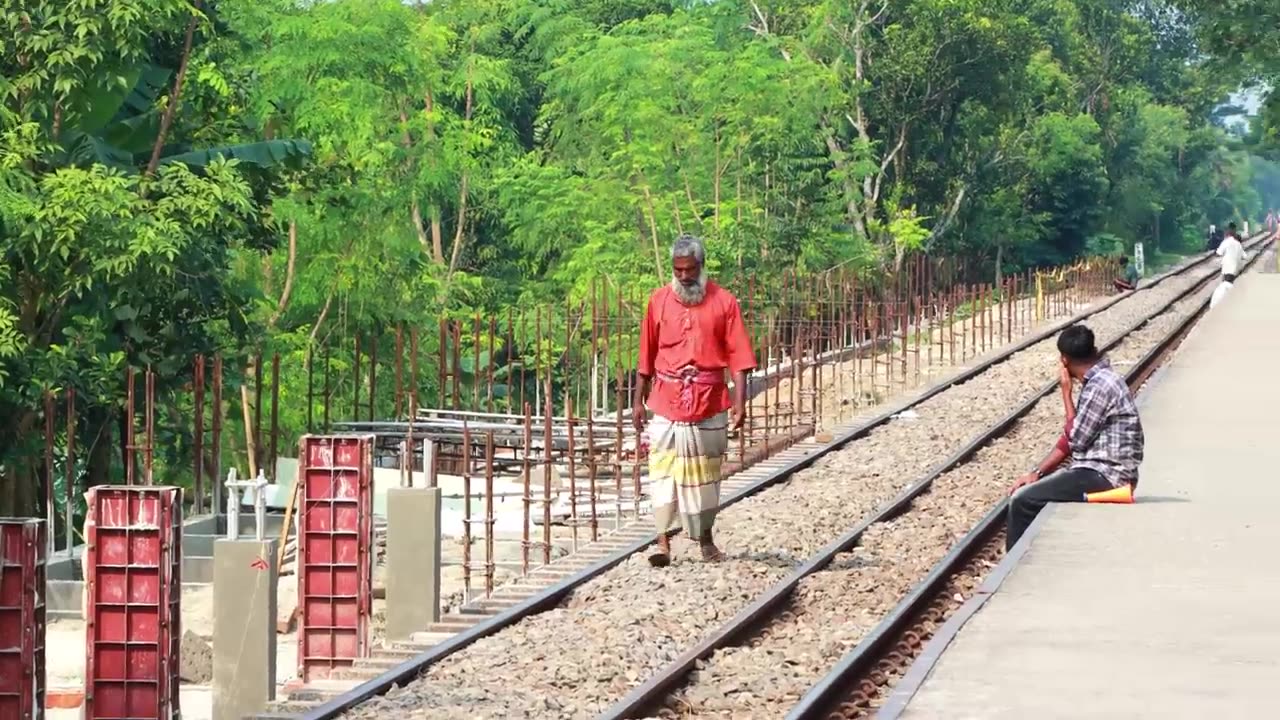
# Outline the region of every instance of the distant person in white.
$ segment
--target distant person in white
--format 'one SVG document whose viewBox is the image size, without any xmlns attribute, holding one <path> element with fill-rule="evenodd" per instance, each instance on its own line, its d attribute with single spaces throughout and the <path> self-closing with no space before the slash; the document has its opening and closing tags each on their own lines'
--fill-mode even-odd
<svg viewBox="0 0 1280 720">
<path fill-rule="evenodd" d="M 1243 265 L 1245 258 L 1245 253 L 1234 223 L 1232 223 L 1223 241 L 1218 247 L 1216 253 L 1222 258 L 1221 269 L 1224 280 L 1229 283 L 1234 283 Z"/>
<path fill-rule="evenodd" d="M 1231 289 L 1243 266 L 1245 259 L 1245 252 L 1234 222 L 1232 223 L 1222 242 L 1218 247 L 1216 252 L 1222 259 L 1221 263 L 1222 281 L 1212 294 L 1210 301 L 1211 308 L 1217 305 Z"/>
</svg>

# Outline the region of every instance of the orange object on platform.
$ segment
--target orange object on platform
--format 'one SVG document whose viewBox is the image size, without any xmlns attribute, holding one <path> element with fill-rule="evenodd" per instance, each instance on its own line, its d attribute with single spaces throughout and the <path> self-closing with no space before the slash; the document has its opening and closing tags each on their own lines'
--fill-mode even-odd
<svg viewBox="0 0 1280 720">
<path fill-rule="evenodd" d="M 1134 498 L 1132 486 L 1128 484 L 1123 485 L 1109 490 L 1090 493 L 1086 493 L 1085 498 L 1087 503 L 1097 503 L 1130 504 L 1134 502 Z"/>
</svg>

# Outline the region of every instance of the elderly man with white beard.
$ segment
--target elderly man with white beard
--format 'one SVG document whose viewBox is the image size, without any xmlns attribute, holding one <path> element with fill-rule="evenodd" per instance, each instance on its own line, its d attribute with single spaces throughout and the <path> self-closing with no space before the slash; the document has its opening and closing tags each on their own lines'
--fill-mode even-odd
<svg viewBox="0 0 1280 720">
<path fill-rule="evenodd" d="M 673 279 L 651 295 L 642 326 L 632 418 L 638 434 L 645 432 L 646 406 L 655 414 L 648 429 L 651 490 L 658 535 L 657 549 L 648 559 L 657 568 L 670 564 L 671 552 L 668 532 L 677 521 L 691 539 L 699 542 L 703 560 L 714 563 L 724 557 L 713 541 L 712 529 L 719 506 L 720 467 L 728 447 L 728 429 L 739 429 L 745 416 L 746 375 L 757 366 L 736 297 L 706 277 L 704 270 L 705 252 L 701 239 L 681 234 L 671 249 Z M 726 372 L 733 377 L 732 399 L 726 380 Z"/>
</svg>

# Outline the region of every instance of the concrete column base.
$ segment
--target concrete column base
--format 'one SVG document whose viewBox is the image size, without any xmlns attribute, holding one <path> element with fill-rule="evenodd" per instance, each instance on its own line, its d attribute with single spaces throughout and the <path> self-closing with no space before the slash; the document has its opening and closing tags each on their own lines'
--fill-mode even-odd
<svg viewBox="0 0 1280 720">
<path fill-rule="evenodd" d="M 386 593 L 386 632 L 389 640 L 405 639 L 439 621 L 441 577 L 441 524 L 442 496 L 440 488 L 389 488 L 387 495 Z"/>
<path fill-rule="evenodd" d="M 269 701 L 274 700 L 276 684 L 277 540 L 221 539 L 214 542 L 213 637 L 213 720 L 237 720 L 263 711 Z"/>
</svg>

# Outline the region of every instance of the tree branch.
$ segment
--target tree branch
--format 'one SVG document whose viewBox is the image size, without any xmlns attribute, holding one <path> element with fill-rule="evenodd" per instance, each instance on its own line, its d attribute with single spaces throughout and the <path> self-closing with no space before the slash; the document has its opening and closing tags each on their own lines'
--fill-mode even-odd
<svg viewBox="0 0 1280 720">
<path fill-rule="evenodd" d="M 197 0 L 194 6 L 192 15 L 186 27 L 183 49 L 179 67 L 169 101 L 162 117 L 160 127 L 154 144 L 149 162 L 143 174 L 146 178 L 154 174 L 158 166 L 161 154 L 179 104 L 190 57 L 194 31 L 199 15 L 201 0 Z"/>
<path fill-rule="evenodd" d="M 275 310 L 267 322 L 268 328 L 274 329 L 288 306 L 294 281 L 297 252 L 297 232 L 296 221 L 291 220 L 289 224 L 288 237 L 288 249 L 285 280 L 283 288 Z"/>
</svg>

